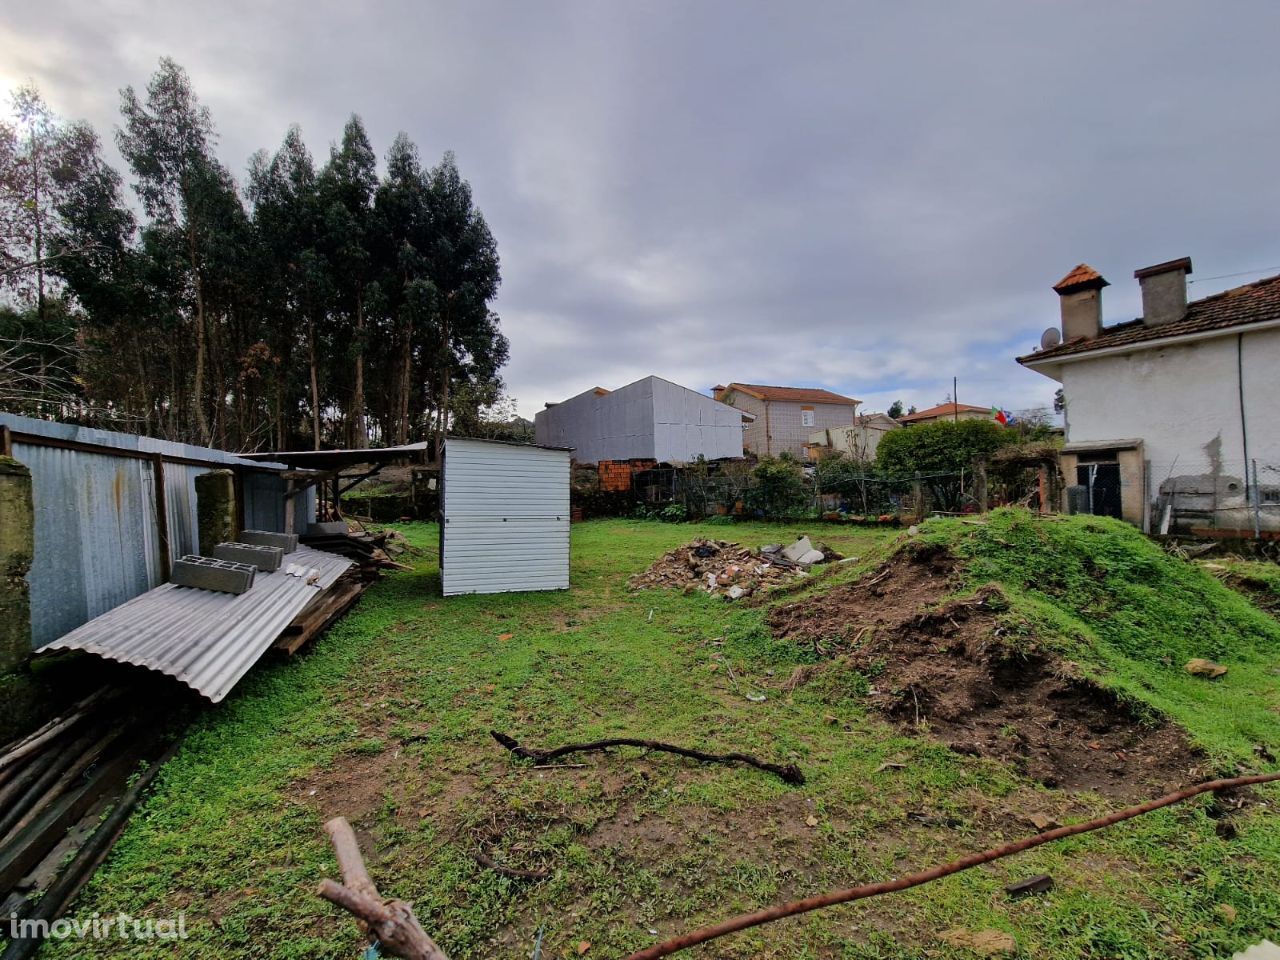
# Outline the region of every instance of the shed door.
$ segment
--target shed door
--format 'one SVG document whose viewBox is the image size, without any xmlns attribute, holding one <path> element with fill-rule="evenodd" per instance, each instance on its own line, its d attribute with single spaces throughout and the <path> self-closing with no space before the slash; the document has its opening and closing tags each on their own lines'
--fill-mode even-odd
<svg viewBox="0 0 1280 960">
<path fill-rule="evenodd" d="M 1119 464 L 1115 463 L 1095 463 L 1077 465 L 1077 483 L 1088 488 L 1089 494 L 1090 514 L 1121 518 L 1121 490 Z"/>
<path fill-rule="evenodd" d="M 567 589 L 569 582 L 569 455 L 565 451 L 451 438 L 446 442 L 442 510 L 442 591 L 446 595 L 558 589 Z"/>
</svg>

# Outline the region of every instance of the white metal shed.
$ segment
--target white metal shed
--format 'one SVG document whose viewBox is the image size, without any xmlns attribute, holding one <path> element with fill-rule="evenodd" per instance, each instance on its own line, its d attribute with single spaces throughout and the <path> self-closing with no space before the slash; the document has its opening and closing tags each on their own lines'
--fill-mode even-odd
<svg viewBox="0 0 1280 960">
<path fill-rule="evenodd" d="M 445 445 L 441 502 L 441 566 L 443 595 L 567 589 L 569 585 L 570 509 L 570 451 L 566 449 L 476 439 L 448 438 Z"/>
</svg>

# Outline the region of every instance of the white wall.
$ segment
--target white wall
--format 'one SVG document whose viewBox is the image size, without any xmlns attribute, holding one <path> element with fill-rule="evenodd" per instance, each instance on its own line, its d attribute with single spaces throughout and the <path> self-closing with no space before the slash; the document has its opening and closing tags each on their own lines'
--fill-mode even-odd
<svg viewBox="0 0 1280 960">
<path fill-rule="evenodd" d="M 657 377 L 650 377 L 654 414 L 655 460 L 672 463 L 691 462 L 701 455 L 707 460 L 743 457 L 743 433 L 741 412 L 695 391 Z"/>
<path fill-rule="evenodd" d="M 442 585 L 444 595 L 562 589 L 569 588 L 570 452 L 529 446 L 467 439 L 449 438 L 446 443 L 442 535 Z"/>
<path fill-rule="evenodd" d="M 539 444 L 573 447 L 573 458 L 581 463 L 597 463 L 601 460 L 653 459 L 662 462 L 688 462 L 701 455 L 709 459 L 742 456 L 741 413 L 708 397 L 659 377 L 648 377 L 602 395 L 591 390 L 538 412 L 535 417 L 535 436 Z"/>
<path fill-rule="evenodd" d="M 590 390 L 538 412 L 535 416 L 535 438 L 539 444 L 573 447 L 573 459 L 581 463 L 596 463 L 602 460 L 655 459 L 653 404 L 651 378 L 646 378 L 602 395 Z"/>
<path fill-rule="evenodd" d="M 1149 461 L 1148 498 L 1170 477 L 1198 474 L 1245 478 L 1242 436 L 1236 334 L 1186 344 L 1081 360 L 1062 364 L 1068 443 L 1135 438 L 1143 439 L 1145 457 Z M 1280 329 L 1244 333 L 1241 356 L 1250 459 L 1257 459 L 1261 486 L 1280 485 Z"/>
</svg>

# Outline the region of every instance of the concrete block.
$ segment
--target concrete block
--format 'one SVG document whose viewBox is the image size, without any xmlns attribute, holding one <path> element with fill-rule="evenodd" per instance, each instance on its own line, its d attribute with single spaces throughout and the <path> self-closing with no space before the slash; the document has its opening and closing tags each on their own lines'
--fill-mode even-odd
<svg viewBox="0 0 1280 960">
<path fill-rule="evenodd" d="M 814 550 L 814 548 L 809 538 L 806 536 L 799 539 L 782 550 L 783 555 L 788 559 L 794 562 L 801 562 L 802 557 Z"/>
<path fill-rule="evenodd" d="M 170 581 L 178 585 L 234 594 L 242 594 L 252 587 L 257 569 L 255 566 L 194 555 L 188 555 L 173 564 Z"/>
<path fill-rule="evenodd" d="M 236 541 L 236 507 L 234 477 L 232 470 L 220 469 L 197 475 L 194 480 L 197 502 L 198 537 L 201 553 L 211 557 L 213 548 L 220 542 Z"/>
<path fill-rule="evenodd" d="M 272 572 L 280 568 L 283 562 L 284 552 L 280 547 L 234 542 L 225 542 L 217 545 L 212 552 L 215 559 L 251 565 L 264 572 Z"/>
<path fill-rule="evenodd" d="M 344 536 L 349 533 L 349 529 L 346 523 L 342 521 L 337 521 L 333 522 L 325 522 L 313 523 L 308 526 L 306 535 L 310 537 L 331 536 Z"/>
<path fill-rule="evenodd" d="M 256 545 L 278 547 L 286 554 L 294 552 L 298 545 L 298 535 L 294 533 L 284 533 L 256 530 L 243 530 L 235 542 Z"/>
</svg>

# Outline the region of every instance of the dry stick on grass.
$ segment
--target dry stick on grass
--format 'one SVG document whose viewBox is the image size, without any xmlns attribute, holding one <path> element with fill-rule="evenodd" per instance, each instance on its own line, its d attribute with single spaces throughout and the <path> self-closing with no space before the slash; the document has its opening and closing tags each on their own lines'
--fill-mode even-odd
<svg viewBox="0 0 1280 960">
<path fill-rule="evenodd" d="M 776 775 L 789 784 L 802 786 L 805 782 L 804 776 L 797 766 L 772 764 L 743 753 L 710 754 L 657 741 L 628 738 L 615 738 L 579 744 L 570 744 L 552 749 L 537 749 L 523 746 L 512 738 L 496 730 L 491 730 L 491 734 L 497 742 L 518 756 L 543 764 L 573 753 L 607 750 L 612 747 L 628 746 L 670 753 L 708 763 L 743 763 Z"/>
<path fill-rule="evenodd" d="M 1204 793 L 1226 791 L 1252 785 L 1280 781 L 1280 772 L 1210 781 L 1198 784 L 1090 821 L 1052 829 L 1022 840 L 969 855 L 946 864 L 893 880 L 850 888 L 778 905 L 685 933 L 630 955 L 626 960 L 654 960 L 735 932 L 826 907 L 911 888 L 1054 841 L 1096 830 L 1187 800 Z"/>
<path fill-rule="evenodd" d="M 366 869 L 352 828 L 345 818 L 339 817 L 326 822 L 325 829 L 331 839 L 343 877 L 343 885 L 327 879 L 321 882 L 317 891 L 319 896 L 353 914 L 361 923 L 362 928 L 377 938 L 386 953 L 409 960 L 448 960 L 447 956 L 424 931 L 409 904 L 399 900 L 385 901 L 381 898 Z"/>
<path fill-rule="evenodd" d="M 550 879 L 552 872 L 547 870 L 526 870 L 507 866 L 496 861 L 489 855 L 482 845 L 474 854 L 474 858 L 481 865 L 499 874 L 513 879 L 540 880 Z"/>
</svg>

